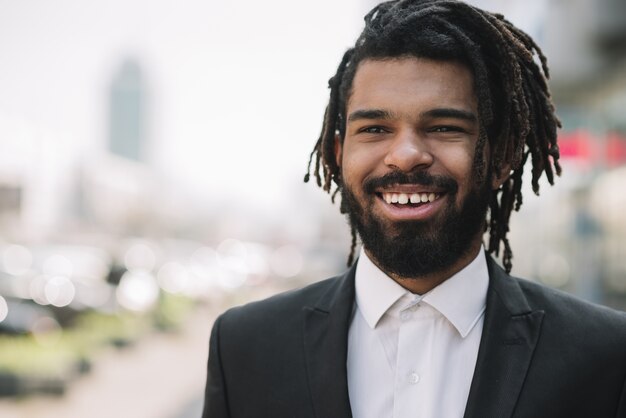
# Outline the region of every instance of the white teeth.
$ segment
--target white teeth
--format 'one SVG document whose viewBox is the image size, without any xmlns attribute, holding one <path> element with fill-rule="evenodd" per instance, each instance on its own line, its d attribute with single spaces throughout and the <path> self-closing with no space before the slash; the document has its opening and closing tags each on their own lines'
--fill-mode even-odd
<svg viewBox="0 0 626 418">
<path fill-rule="evenodd" d="M 387 204 L 395 203 L 404 205 L 409 203 L 416 204 L 430 202 L 432 202 L 439 197 L 434 193 L 415 193 L 411 194 L 401 193 L 382 193 L 382 197 Z"/>
</svg>

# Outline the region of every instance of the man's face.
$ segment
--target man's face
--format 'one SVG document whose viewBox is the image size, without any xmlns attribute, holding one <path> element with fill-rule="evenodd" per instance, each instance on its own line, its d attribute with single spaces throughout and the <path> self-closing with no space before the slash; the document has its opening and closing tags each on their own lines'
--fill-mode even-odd
<svg viewBox="0 0 626 418">
<path fill-rule="evenodd" d="M 475 180 L 474 160 L 479 128 L 476 97 L 473 90 L 472 74 L 468 68 L 459 63 L 413 58 L 398 58 L 385 60 L 365 60 L 360 63 L 353 81 L 352 91 L 346 106 L 346 131 L 343 143 L 337 142 L 336 153 L 341 169 L 343 185 L 342 196 L 352 223 L 356 226 L 367 252 L 384 271 L 406 279 L 449 270 L 477 252 L 480 245 L 491 187 L 489 179 L 480 184 Z"/>
</svg>

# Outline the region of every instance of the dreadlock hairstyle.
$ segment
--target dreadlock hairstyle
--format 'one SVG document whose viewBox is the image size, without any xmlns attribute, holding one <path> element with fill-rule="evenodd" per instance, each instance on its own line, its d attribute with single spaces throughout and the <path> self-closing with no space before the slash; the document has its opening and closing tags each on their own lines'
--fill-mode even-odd
<svg viewBox="0 0 626 418">
<path fill-rule="evenodd" d="M 487 251 L 498 256 L 502 244 L 504 248 L 502 258 L 505 269 L 510 272 L 512 265 L 512 253 L 507 236 L 511 211 L 519 209 L 522 203 L 522 180 L 523 168 L 529 157 L 532 165 L 532 189 L 539 194 L 539 180 L 544 172 L 551 185 L 561 172 L 557 142 L 557 128 L 561 126 L 554 109 L 546 81 L 549 75 L 545 57 L 535 42 L 525 33 L 514 26 L 501 15 L 484 11 L 459 1 L 445 0 L 395 0 L 381 3 L 365 16 L 365 27 L 354 46 L 345 53 L 334 76 L 329 80 L 330 96 L 324 117 L 321 133 L 310 156 L 305 182 L 310 180 L 311 164 L 315 160 L 313 172 L 318 185 L 331 194 L 333 202 L 342 185 L 340 169 L 335 159 L 334 144 L 336 134 L 343 142 L 346 126 L 346 107 L 359 63 L 366 59 L 386 59 L 406 57 L 419 57 L 440 60 L 454 60 L 466 65 L 473 71 L 475 92 L 477 96 L 480 129 L 474 164 L 478 181 L 484 181 L 485 163 L 482 152 L 487 141 L 491 150 L 490 167 L 492 173 L 510 172 L 500 188 L 492 192 L 489 204 L 489 215 L 486 225 L 489 235 Z M 356 228 L 351 224 L 352 242 L 348 265 L 353 262 L 356 245 Z M 347 213 L 342 203 L 340 212 Z"/>
</svg>

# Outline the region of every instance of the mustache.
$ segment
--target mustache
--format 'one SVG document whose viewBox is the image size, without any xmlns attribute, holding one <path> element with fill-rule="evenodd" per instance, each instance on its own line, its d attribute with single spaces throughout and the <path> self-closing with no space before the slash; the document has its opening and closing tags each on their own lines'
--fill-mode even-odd
<svg viewBox="0 0 626 418">
<path fill-rule="evenodd" d="M 377 188 L 382 188 L 395 185 L 410 185 L 433 186 L 445 192 L 453 194 L 457 192 L 458 188 L 458 184 L 453 178 L 439 175 L 431 175 L 424 171 L 417 171 L 408 173 L 400 171 L 392 171 L 382 176 L 368 179 L 364 183 L 364 191 L 371 194 L 375 192 Z"/>
</svg>

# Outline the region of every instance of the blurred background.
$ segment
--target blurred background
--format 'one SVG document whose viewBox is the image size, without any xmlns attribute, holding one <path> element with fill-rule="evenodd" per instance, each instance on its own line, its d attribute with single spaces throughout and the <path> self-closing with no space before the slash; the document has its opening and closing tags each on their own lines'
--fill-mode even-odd
<svg viewBox="0 0 626 418">
<path fill-rule="evenodd" d="M 0 305 L 0 417 L 76 417 L 191 418 L 200 414 L 210 327 L 216 314 L 229 307 L 343 272 L 349 247 L 349 230 L 336 205 L 314 186 L 301 183 L 310 151 L 318 135 L 327 96 L 327 81 L 362 27 L 362 17 L 377 1 L 361 0 L 299 2 L 284 0 L 226 2 L 191 0 L 90 0 L 0 0 Z M 598 303 L 626 310 L 626 144 L 626 2 L 619 0 L 477 0 L 470 3 L 501 13 L 533 36 L 549 58 L 555 102 L 564 126 L 560 134 L 564 173 L 553 188 L 543 183 L 539 199 L 526 189 L 523 209 L 512 216 L 511 241 L 515 255 L 513 274 L 529 277 Z"/>
</svg>

